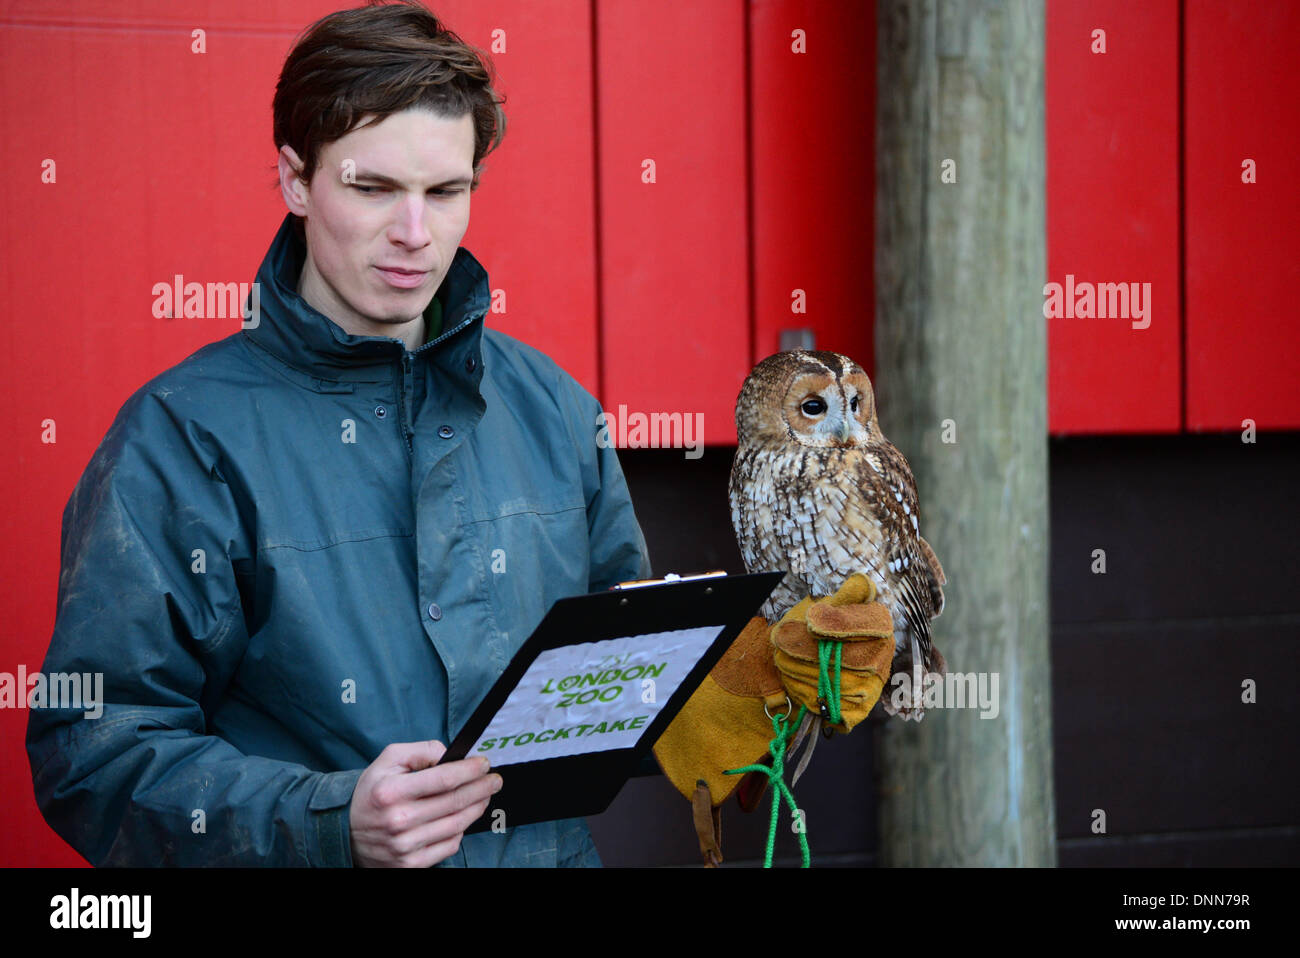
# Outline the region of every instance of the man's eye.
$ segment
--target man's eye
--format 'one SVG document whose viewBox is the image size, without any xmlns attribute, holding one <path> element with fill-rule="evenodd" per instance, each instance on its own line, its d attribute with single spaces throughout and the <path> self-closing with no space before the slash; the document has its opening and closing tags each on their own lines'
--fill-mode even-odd
<svg viewBox="0 0 1300 958">
<path fill-rule="evenodd" d="M 381 191 L 381 187 L 363 185 L 359 184 L 353 184 L 354 188 L 355 189 L 365 195 L 372 195 Z"/>
<path fill-rule="evenodd" d="M 462 190 L 457 188 L 456 189 L 444 188 L 434 188 L 429 191 L 435 195 L 442 196 L 449 196 L 458 194 L 462 192 Z"/>
<path fill-rule="evenodd" d="M 824 401 L 819 398 L 811 398 L 804 401 L 800 407 L 803 413 L 808 416 L 816 416 L 825 412 L 827 407 Z"/>
</svg>

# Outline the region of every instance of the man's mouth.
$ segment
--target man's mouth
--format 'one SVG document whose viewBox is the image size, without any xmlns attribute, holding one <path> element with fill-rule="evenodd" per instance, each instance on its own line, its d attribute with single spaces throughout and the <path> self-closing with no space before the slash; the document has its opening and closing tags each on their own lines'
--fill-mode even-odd
<svg viewBox="0 0 1300 958">
<path fill-rule="evenodd" d="M 388 284 L 400 288 L 415 288 L 423 284 L 429 273 L 427 270 L 418 270 L 399 267 L 389 267 L 375 266 L 377 270 Z"/>
</svg>

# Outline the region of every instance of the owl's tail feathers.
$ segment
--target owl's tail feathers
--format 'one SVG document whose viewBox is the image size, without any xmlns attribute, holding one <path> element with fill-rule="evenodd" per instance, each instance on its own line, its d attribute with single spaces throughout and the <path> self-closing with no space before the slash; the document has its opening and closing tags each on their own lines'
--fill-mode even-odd
<svg viewBox="0 0 1300 958">
<path fill-rule="evenodd" d="M 940 651 L 931 642 L 929 661 L 927 671 L 931 672 L 935 672 L 941 675 L 946 675 L 947 671 L 946 660 Z"/>
<path fill-rule="evenodd" d="M 909 631 L 908 636 L 909 643 L 897 654 L 893 664 L 891 678 L 880 700 L 887 714 L 900 716 L 905 720 L 913 719 L 919 722 L 924 716 L 922 698 L 926 676 L 930 674 L 944 675 L 947 671 L 946 659 L 925 635 L 918 636 L 917 631 Z"/>
<path fill-rule="evenodd" d="M 922 654 L 920 640 L 914 631 L 911 636 L 912 660 L 912 682 L 911 686 L 912 694 L 912 709 L 910 713 L 905 713 L 905 717 L 912 718 L 919 722 L 925 715 L 920 703 L 925 671 L 924 665 L 926 657 Z"/>
<path fill-rule="evenodd" d="M 918 660 L 924 663 L 924 672 L 929 673 L 947 674 L 946 660 L 934 644 L 932 630 L 931 621 L 927 619 L 920 619 L 918 628 L 909 628 L 908 634 L 911 638 L 911 656 L 914 661 Z"/>
</svg>

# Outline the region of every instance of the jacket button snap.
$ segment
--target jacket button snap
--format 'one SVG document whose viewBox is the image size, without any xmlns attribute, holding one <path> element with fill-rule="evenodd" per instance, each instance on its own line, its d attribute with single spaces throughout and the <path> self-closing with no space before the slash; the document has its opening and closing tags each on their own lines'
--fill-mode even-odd
<svg viewBox="0 0 1300 958">
<path fill-rule="evenodd" d="M 382 419 L 386 417 L 387 413 L 386 407 L 381 405 L 375 407 L 374 414 L 377 418 Z"/>
<path fill-rule="evenodd" d="M 471 355 L 466 360 L 465 367 L 468 373 L 473 373 L 476 367 L 476 359 Z"/>
<path fill-rule="evenodd" d="M 453 437 L 455 433 L 453 427 L 443 424 L 438 430 L 438 435 L 444 439 L 449 439 Z"/>
<path fill-rule="evenodd" d="M 442 611 L 436 603 L 430 603 L 427 610 L 430 618 L 435 621 L 441 620 L 442 615 Z"/>
</svg>

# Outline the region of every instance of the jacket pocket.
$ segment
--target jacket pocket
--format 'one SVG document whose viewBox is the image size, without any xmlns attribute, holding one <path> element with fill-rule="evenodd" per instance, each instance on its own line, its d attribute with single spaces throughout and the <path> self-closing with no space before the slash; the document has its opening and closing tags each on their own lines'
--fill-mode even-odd
<svg viewBox="0 0 1300 958">
<path fill-rule="evenodd" d="M 590 556 L 585 505 L 574 505 L 552 511 L 503 509 L 503 515 L 474 522 L 475 536 L 481 545 L 488 571 L 488 585 L 495 605 L 509 622 L 510 654 L 520 646 L 556 599 L 568 596 L 584 594 L 588 591 Z"/>
</svg>

